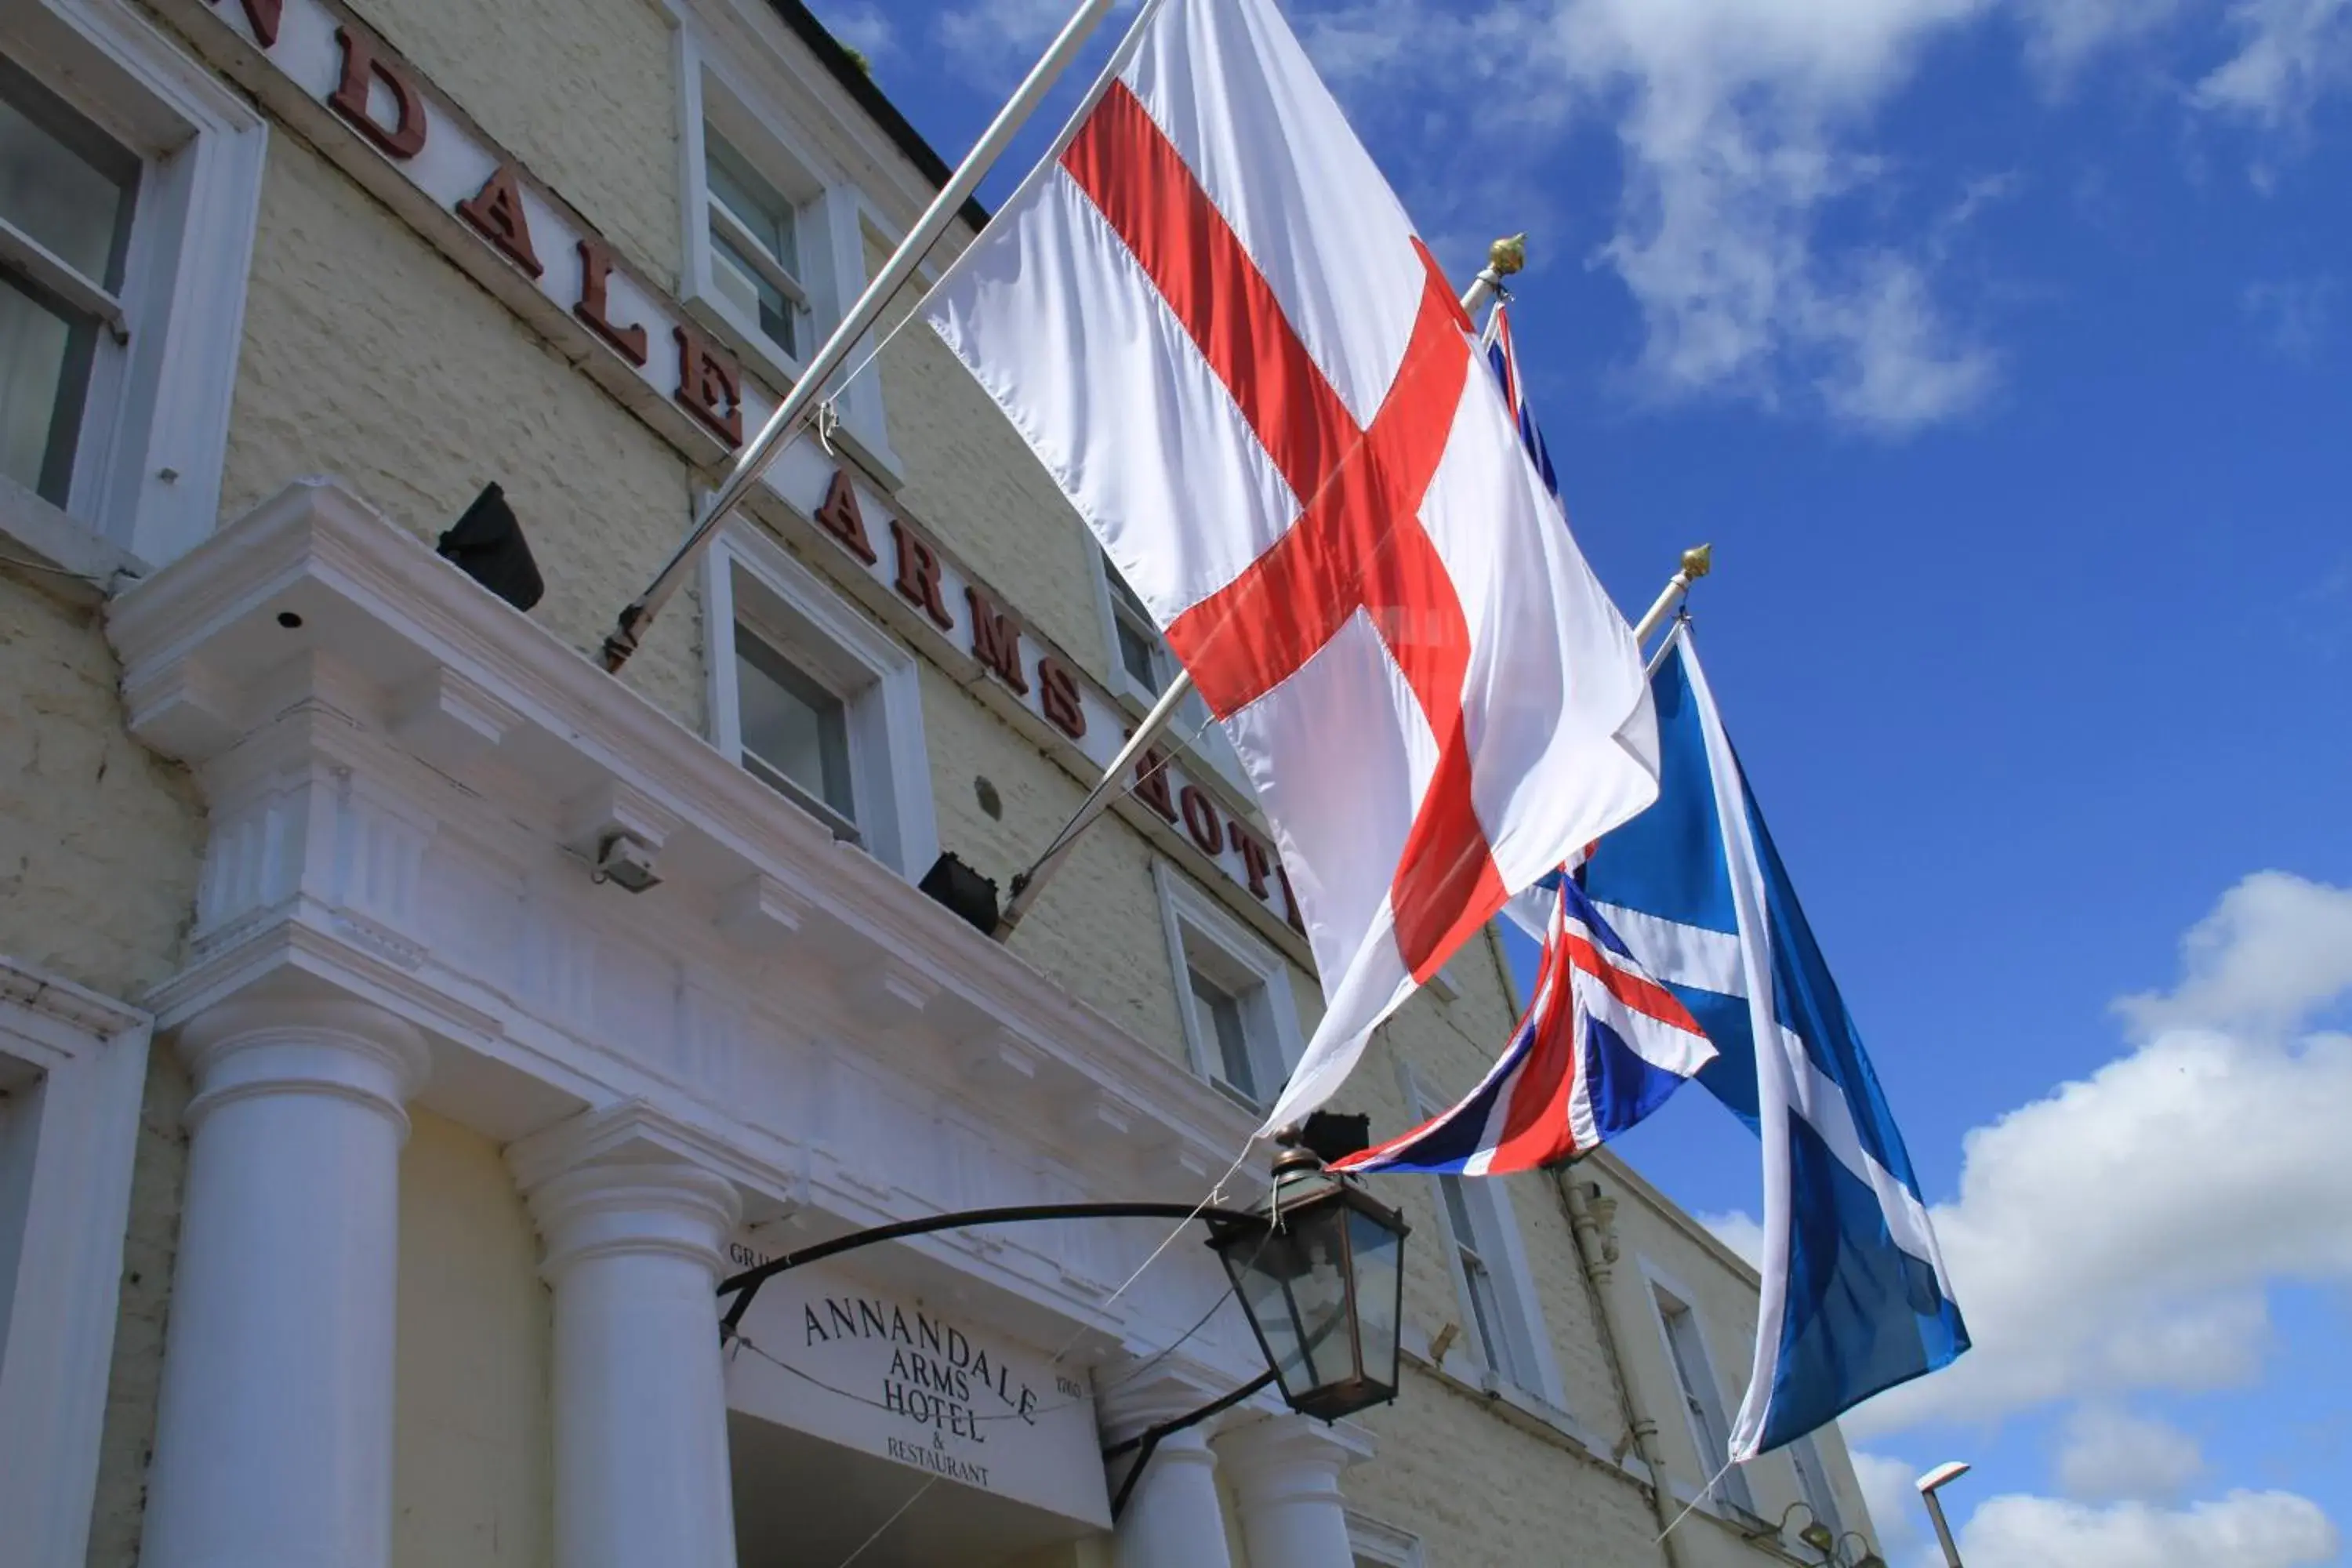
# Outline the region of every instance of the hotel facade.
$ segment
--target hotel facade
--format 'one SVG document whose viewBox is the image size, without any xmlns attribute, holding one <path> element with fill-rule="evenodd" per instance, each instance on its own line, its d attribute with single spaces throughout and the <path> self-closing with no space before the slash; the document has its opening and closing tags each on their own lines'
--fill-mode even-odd
<svg viewBox="0 0 2352 1568">
<path fill-rule="evenodd" d="M 861 64 L 792 0 L 16 0 L 0 17 L 0 1566 L 37 1568 L 1307 1568 L 1544 1563 L 1692 1568 L 1829 1561 L 1868 1552 L 1874 1531 L 1834 1430 L 1746 1467 L 1658 1541 L 1717 1468 L 1757 1321 L 1754 1272 L 1614 1156 L 1508 1181 L 1380 1180 L 1409 1221 L 1398 1401 L 1328 1426 L 1262 1395 L 1162 1442 L 1113 1518 L 1128 1462 L 1103 1450 L 1249 1382 L 1265 1362 L 1196 1226 L 1165 1248 L 1166 1221 L 1090 1220 L 943 1232 L 777 1276 L 722 1349 L 717 1282 L 774 1255 L 866 1226 L 982 1205 L 1202 1198 L 1226 1170 L 1313 1026 L 1320 996 L 1281 867 L 1232 757 L 1193 714 L 1003 945 L 919 887 L 948 855 L 1003 886 L 1052 837 L 1173 670 L 1163 647 L 1040 466 L 926 327 L 911 325 L 779 461 L 617 679 L 593 656 L 735 450 L 938 187 L 945 169 Z M 1517 1005 L 1491 938 L 1386 1024 L 1338 1104 L 1390 1133 L 1468 1087 L 1504 1042 Z M 435 543 L 492 484 L 522 523 L 545 590 L 526 614 L 451 563 Z"/>
</svg>

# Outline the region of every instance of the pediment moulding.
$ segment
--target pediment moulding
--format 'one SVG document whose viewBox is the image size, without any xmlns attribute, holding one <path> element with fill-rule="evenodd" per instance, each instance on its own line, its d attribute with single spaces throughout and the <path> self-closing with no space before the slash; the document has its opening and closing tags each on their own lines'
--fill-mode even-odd
<svg viewBox="0 0 2352 1568">
<path fill-rule="evenodd" d="M 194 769 L 208 801 L 211 832 L 190 969 L 159 994 L 157 1011 L 180 1016 L 278 964 L 346 971 L 446 1038 L 497 1060 L 496 1074 L 542 1081 L 568 1110 L 633 1096 L 694 1107 L 742 1147 L 803 1147 L 812 1169 L 874 1170 L 859 1137 L 893 1136 L 950 1105 L 1087 1174 L 1087 1184 L 1143 1196 L 1195 1196 L 1242 1145 L 1249 1120 L 1208 1086 L 856 851 L 582 655 L 481 588 L 333 479 L 302 479 L 114 602 L 108 616 L 134 735 Z M 661 881 L 643 894 L 592 880 L 598 842 L 619 831 L 654 855 Z M 887 1207 L 915 1189 L 865 1194 Z"/>
</svg>

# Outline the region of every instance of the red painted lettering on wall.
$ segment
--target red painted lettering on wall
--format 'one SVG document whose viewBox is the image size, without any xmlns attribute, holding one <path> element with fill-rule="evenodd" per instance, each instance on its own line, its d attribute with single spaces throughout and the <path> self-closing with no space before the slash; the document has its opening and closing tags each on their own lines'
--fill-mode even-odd
<svg viewBox="0 0 2352 1568">
<path fill-rule="evenodd" d="M 853 481 L 846 468 L 836 468 L 824 500 L 814 514 L 814 521 L 860 560 L 870 565 L 878 559 L 865 525 Z"/>
<path fill-rule="evenodd" d="M 1041 704 L 1045 719 L 1072 740 L 1082 740 L 1087 729 L 1076 679 L 1072 671 L 1050 656 L 1042 656 L 1038 667 Z"/>
<path fill-rule="evenodd" d="M 497 247 L 537 279 L 544 270 L 534 248 L 514 164 L 507 162 L 495 170 L 474 197 L 459 202 L 456 211 Z"/>
<path fill-rule="evenodd" d="M 1304 937 L 1307 932 L 1292 885 L 1286 869 L 1276 867 L 1276 876 L 1284 896 L 1286 922 Z"/>
<path fill-rule="evenodd" d="M 1013 691 L 1025 695 L 1030 689 L 1022 664 L 1020 624 L 1009 615 L 1002 611 L 977 587 L 967 585 L 965 592 L 972 621 L 972 654 Z"/>
<path fill-rule="evenodd" d="M 740 371 L 733 360 L 691 328 L 679 324 L 674 331 L 679 352 L 679 384 L 675 395 L 682 407 L 733 447 L 742 444 L 742 422 Z"/>
<path fill-rule="evenodd" d="M 930 620 L 942 630 L 952 628 L 952 617 L 940 598 L 940 561 L 930 546 L 907 530 L 899 521 L 893 519 L 890 523 L 897 560 L 896 588 L 903 597 L 924 611 Z"/>
<path fill-rule="evenodd" d="M 1180 817 L 1170 784 L 1168 752 L 1157 746 L 1147 746 L 1137 764 L 1135 790 L 1137 796 L 1171 825 L 1178 824 Z"/>
<path fill-rule="evenodd" d="M 1237 819 L 1228 823 L 1229 842 L 1242 858 L 1248 885 L 1252 893 L 1262 900 L 1269 898 L 1267 873 L 1273 867 L 1273 857 L 1269 847 Z"/>
<path fill-rule="evenodd" d="M 242 6 L 252 32 L 261 47 L 267 50 L 274 47 L 278 37 L 282 14 L 282 0 L 243 0 Z"/>
<path fill-rule="evenodd" d="M 622 327 L 610 320 L 609 282 L 614 259 L 609 247 L 598 238 L 583 238 L 577 243 L 583 271 L 581 295 L 573 314 L 633 365 L 642 368 L 648 359 L 648 334 L 642 323 Z"/>
<path fill-rule="evenodd" d="M 346 26 L 338 26 L 336 36 L 342 51 L 342 70 L 339 85 L 329 105 L 389 156 L 403 162 L 415 156 L 425 145 L 428 129 L 424 101 L 404 70 L 379 57 L 373 41 Z M 392 95 L 395 110 L 394 122 L 387 127 L 370 111 L 371 82 L 381 82 Z"/>
<path fill-rule="evenodd" d="M 1209 796 L 1195 785 L 1185 784 L 1179 793 L 1179 802 L 1185 826 L 1197 846 L 1213 858 L 1220 855 L 1223 847 L 1223 824 Z"/>
</svg>

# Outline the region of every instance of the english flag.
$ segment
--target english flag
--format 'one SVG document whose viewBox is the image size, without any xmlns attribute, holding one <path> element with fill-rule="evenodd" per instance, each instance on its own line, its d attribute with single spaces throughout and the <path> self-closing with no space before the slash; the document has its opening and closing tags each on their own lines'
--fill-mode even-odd
<svg viewBox="0 0 2352 1568">
<path fill-rule="evenodd" d="M 1271 0 L 1151 0 L 1058 144 L 930 296 L 929 320 L 1020 430 L 1155 618 L 1241 757 L 1272 826 L 1318 968 L 1328 1010 L 1265 1125 L 1286 1124 L 1325 1101 L 1348 1076 L 1371 1030 L 1508 900 L 1655 797 L 1655 731 L 1637 649 L 1529 464 L 1464 310 Z"/>
</svg>

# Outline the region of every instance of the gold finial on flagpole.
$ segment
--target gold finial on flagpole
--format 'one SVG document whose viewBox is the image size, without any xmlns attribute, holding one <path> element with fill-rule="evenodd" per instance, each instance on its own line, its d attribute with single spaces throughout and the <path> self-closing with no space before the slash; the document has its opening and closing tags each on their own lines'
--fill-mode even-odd
<svg viewBox="0 0 2352 1568">
<path fill-rule="evenodd" d="M 1681 558 L 1682 572 L 1689 579 L 1694 581 L 1709 575 L 1712 564 L 1712 543 L 1704 543 L 1683 552 Z"/>
<path fill-rule="evenodd" d="M 1521 271 L 1525 267 L 1527 234 L 1523 232 L 1517 235 L 1497 239 L 1491 244 L 1488 255 L 1489 268 L 1499 277 L 1509 277 Z"/>
</svg>

